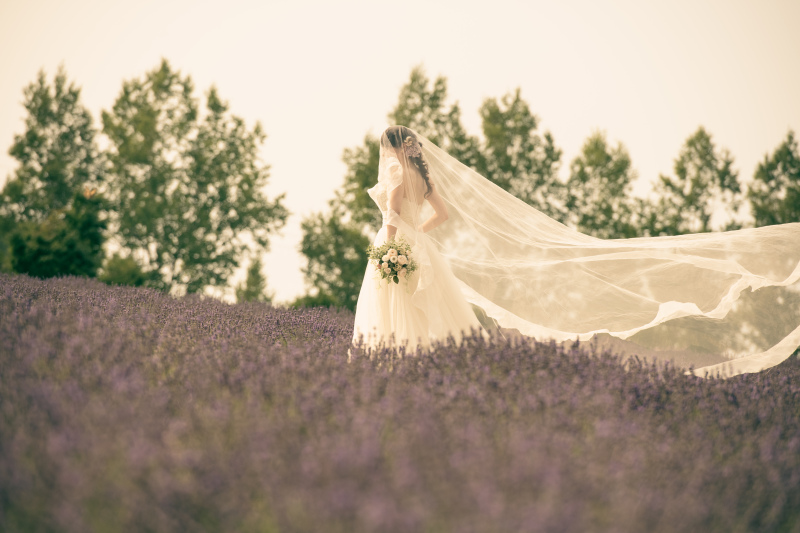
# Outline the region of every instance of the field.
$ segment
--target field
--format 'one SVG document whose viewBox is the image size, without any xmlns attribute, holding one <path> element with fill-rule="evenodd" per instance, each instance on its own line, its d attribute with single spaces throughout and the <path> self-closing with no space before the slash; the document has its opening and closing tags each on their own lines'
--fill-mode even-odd
<svg viewBox="0 0 800 533">
<path fill-rule="evenodd" d="M 724 380 L 689 377 L 679 368 L 600 353 L 586 345 L 566 347 L 521 340 L 447 342 L 428 355 L 348 354 L 353 317 L 348 311 L 274 308 L 264 304 L 231 305 L 195 297 L 176 299 L 150 290 L 110 286 L 79 278 L 42 280 L 0 274 L 0 531 L 211 531 L 314 532 L 626 531 L 800 531 L 800 363 L 797 356 L 766 372 Z"/>
</svg>

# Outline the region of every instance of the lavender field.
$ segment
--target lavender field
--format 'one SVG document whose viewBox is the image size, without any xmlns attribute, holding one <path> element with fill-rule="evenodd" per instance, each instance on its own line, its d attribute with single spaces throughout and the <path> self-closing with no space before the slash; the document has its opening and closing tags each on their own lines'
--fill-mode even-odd
<svg viewBox="0 0 800 533">
<path fill-rule="evenodd" d="M 432 353 L 401 357 L 385 354 L 347 358 L 353 314 L 322 309 L 283 309 L 261 304 L 230 305 L 196 297 L 177 299 L 150 290 L 110 286 L 79 278 L 42 280 L 0 274 L 0 528 L 4 531 L 255 531 L 263 532 L 454 531 L 800 531 L 800 364 L 796 356 L 771 371 L 724 380 L 687 377 L 682 370 L 571 348 L 532 342 L 470 340 L 438 346 Z"/>
</svg>

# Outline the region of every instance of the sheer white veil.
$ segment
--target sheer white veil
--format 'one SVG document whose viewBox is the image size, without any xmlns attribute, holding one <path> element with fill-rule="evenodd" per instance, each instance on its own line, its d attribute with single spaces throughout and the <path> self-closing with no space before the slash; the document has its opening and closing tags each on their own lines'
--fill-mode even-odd
<svg viewBox="0 0 800 533">
<path fill-rule="evenodd" d="M 463 164 L 414 131 L 428 174 L 447 205 L 450 220 L 426 234 L 449 262 L 467 300 L 480 308 L 502 328 L 511 328 L 540 340 L 587 340 L 600 333 L 631 341 L 647 349 L 682 354 L 682 360 L 695 365 L 697 375 L 720 371 L 726 374 L 754 372 L 773 366 L 788 358 L 800 345 L 800 223 L 724 232 L 664 237 L 604 240 L 588 236 L 565 226 L 523 202 Z M 369 192 L 375 197 L 392 187 L 391 161 L 398 153 L 382 145 L 378 185 Z M 726 363 L 703 367 L 710 354 L 725 357 Z M 423 209 L 420 220 L 402 222 L 416 225 L 428 216 Z"/>
</svg>

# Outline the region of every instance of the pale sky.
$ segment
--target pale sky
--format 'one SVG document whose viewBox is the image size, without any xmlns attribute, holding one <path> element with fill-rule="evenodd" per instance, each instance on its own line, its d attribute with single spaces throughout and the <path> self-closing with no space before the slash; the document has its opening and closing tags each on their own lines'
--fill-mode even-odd
<svg viewBox="0 0 800 533">
<path fill-rule="evenodd" d="M 641 178 L 636 191 L 643 194 L 659 173 L 670 173 L 682 143 L 702 124 L 720 147 L 729 148 L 743 179 L 749 181 L 758 162 L 784 139 L 788 130 L 800 131 L 800 1 L 584 1 L 402 2 L 198 1 L 0 0 L 0 185 L 16 164 L 7 154 L 15 133 L 23 132 L 22 90 L 43 67 L 51 80 L 60 63 L 82 89 L 82 100 L 99 124 L 100 111 L 111 107 L 125 79 L 140 77 L 166 57 L 172 67 L 193 77 L 199 98 L 213 83 L 236 115 L 262 123 L 268 136 L 261 155 L 272 168 L 268 196 L 286 192 L 286 205 L 293 215 L 265 258 L 269 286 L 281 302 L 303 293 L 300 218 L 325 208 L 344 177 L 343 148 L 360 144 L 366 132 L 380 133 L 413 66 L 423 64 L 429 76 L 447 76 L 451 101 L 460 101 L 465 125 L 472 134 L 480 134 L 479 106 L 486 97 L 498 97 L 520 86 L 522 95 L 563 150 L 562 178 L 585 140 L 594 130 L 605 130 L 611 142 L 623 141 Z"/>
</svg>

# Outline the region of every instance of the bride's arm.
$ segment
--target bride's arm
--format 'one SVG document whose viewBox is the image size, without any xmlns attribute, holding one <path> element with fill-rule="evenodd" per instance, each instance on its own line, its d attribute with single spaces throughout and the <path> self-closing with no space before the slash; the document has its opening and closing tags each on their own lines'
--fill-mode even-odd
<svg viewBox="0 0 800 533">
<path fill-rule="evenodd" d="M 404 190 L 403 185 L 396 187 L 389 192 L 388 199 L 388 206 L 391 214 L 393 212 L 399 217 L 401 209 Z M 396 236 L 397 228 L 395 225 L 387 224 L 387 240 L 391 240 Z M 390 221 L 392 218 L 390 215 Z"/>
<path fill-rule="evenodd" d="M 427 232 L 437 227 L 443 223 L 448 219 L 448 214 L 445 202 L 444 202 L 435 185 L 431 182 L 432 192 L 427 199 L 430 204 L 433 208 L 435 212 L 432 216 L 416 229 L 423 232 Z"/>
</svg>

